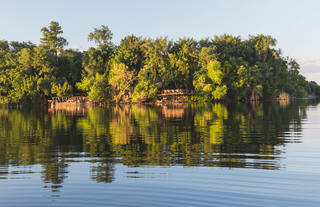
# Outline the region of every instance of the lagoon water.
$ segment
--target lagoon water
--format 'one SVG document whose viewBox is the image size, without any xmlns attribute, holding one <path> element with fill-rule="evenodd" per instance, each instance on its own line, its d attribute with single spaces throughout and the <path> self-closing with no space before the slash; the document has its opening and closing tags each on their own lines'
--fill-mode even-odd
<svg viewBox="0 0 320 207">
<path fill-rule="evenodd" d="M 67 108 L 59 110 L 34 107 L 19 109 L 0 108 L 0 206 L 6 207 L 21 206 L 75 206 L 79 207 L 86 206 L 320 206 L 320 104 L 316 101 L 303 100 L 290 103 L 232 104 L 153 106 L 126 105 L 118 106 L 86 108 Z"/>
</svg>

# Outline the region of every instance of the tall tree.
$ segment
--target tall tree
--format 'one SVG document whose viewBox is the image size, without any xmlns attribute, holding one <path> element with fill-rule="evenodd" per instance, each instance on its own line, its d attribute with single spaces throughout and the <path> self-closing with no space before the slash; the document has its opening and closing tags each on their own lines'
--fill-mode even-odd
<svg viewBox="0 0 320 207">
<path fill-rule="evenodd" d="M 40 41 L 42 45 L 48 46 L 51 49 L 55 50 L 57 54 L 62 51 L 62 50 L 68 43 L 66 39 L 60 36 L 63 32 L 61 27 L 58 22 L 54 21 L 51 21 L 49 26 L 47 27 L 43 27 L 41 30 L 43 36 Z"/>
<path fill-rule="evenodd" d="M 107 47 L 111 48 L 114 46 L 111 40 L 112 40 L 113 33 L 111 31 L 106 25 L 100 25 L 102 26 L 98 29 L 99 28 L 94 28 L 94 31 L 90 33 L 89 32 L 88 39 L 90 41 L 94 41 L 96 45 L 100 48 L 104 48 Z"/>
<path fill-rule="evenodd" d="M 112 40 L 112 33 L 110 29 L 106 26 L 102 25 L 99 29 L 95 27 L 93 32 L 89 33 L 88 38 L 89 41 L 93 41 L 97 44 L 98 48 L 92 48 L 94 47 L 89 48 L 89 50 L 85 52 L 83 59 L 83 63 L 82 64 L 84 68 L 86 73 L 85 75 L 93 76 L 97 73 L 98 73 L 102 74 L 106 72 L 107 74 L 109 69 L 107 64 L 114 52 L 115 48 L 115 47 L 111 40 Z"/>
</svg>

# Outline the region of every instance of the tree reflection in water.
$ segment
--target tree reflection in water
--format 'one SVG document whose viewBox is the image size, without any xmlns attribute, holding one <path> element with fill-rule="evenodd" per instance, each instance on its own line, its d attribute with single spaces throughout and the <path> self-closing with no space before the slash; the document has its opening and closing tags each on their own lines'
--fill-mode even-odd
<svg viewBox="0 0 320 207">
<path fill-rule="evenodd" d="M 33 165 L 38 164 L 42 166 L 42 178 L 45 184 L 51 187 L 53 192 L 58 191 L 68 174 L 68 168 L 76 158 L 84 162 L 90 162 L 91 168 L 91 179 L 101 182 L 112 182 L 114 178 L 115 163 L 120 163 L 129 166 L 171 166 L 175 165 L 188 166 L 207 166 L 270 169 L 274 170 L 282 167 L 281 162 L 282 150 L 287 142 L 300 142 L 301 124 L 302 120 L 306 118 L 306 108 L 310 102 L 252 104 L 200 104 L 165 106 L 154 106 L 132 105 L 109 106 L 104 108 L 96 107 L 84 110 L 61 110 L 32 108 L 23 110 L 0 108 L 0 179 L 5 179 L 10 173 L 8 166 Z"/>
</svg>

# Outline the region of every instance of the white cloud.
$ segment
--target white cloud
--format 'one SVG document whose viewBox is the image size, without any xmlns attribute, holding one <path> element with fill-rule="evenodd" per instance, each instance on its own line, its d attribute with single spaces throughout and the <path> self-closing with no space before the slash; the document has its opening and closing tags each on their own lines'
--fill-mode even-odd
<svg viewBox="0 0 320 207">
<path fill-rule="evenodd" d="M 308 81 L 316 81 L 319 85 L 320 83 L 320 58 L 300 58 L 302 59 L 297 59 L 297 61 L 299 64 L 301 69 L 300 70 L 301 74 L 305 76 L 306 77 Z"/>
<path fill-rule="evenodd" d="M 320 58 L 316 58 L 310 59 L 312 58 L 306 59 L 308 58 L 301 58 L 303 59 L 299 59 L 296 61 L 300 64 L 301 72 L 302 74 L 307 73 L 316 73 L 320 72 Z"/>
<path fill-rule="evenodd" d="M 308 81 L 314 81 L 318 83 L 320 86 L 320 72 L 314 72 L 312 73 L 307 73 L 303 74 L 306 78 Z"/>
</svg>

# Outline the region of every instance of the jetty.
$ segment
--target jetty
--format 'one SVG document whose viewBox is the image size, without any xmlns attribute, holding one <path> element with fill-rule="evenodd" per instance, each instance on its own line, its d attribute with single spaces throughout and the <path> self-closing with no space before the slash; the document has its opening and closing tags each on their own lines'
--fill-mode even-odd
<svg viewBox="0 0 320 207">
<path fill-rule="evenodd" d="M 189 90 L 183 89 L 165 89 L 167 90 L 163 90 L 157 95 L 159 103 L 160 102 L 176 102 L 180 103 L 182 102 L 186 102 L 188 101 L 188 97 L 193 94 L 193 92 Z"/>
</svg>

